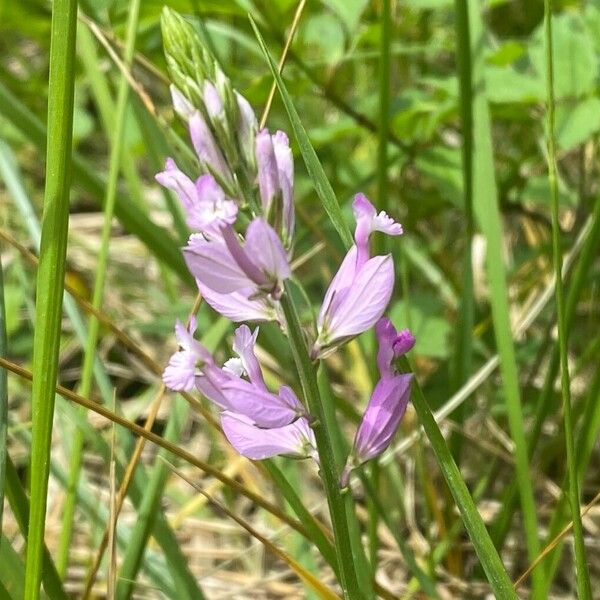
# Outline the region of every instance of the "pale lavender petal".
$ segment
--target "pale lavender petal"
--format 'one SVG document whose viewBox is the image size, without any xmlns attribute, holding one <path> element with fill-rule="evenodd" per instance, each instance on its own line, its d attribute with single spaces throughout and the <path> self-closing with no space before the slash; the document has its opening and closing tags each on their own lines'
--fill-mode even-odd
<svg viewBox="0 0 600 600">
<path fill-rule="evenodd" d="M 174 353 L 171 357 L 168 364 L 163 373 L 162 380 L 167 388 L 176 391 L 188 391 L 194 389 L 194 384 L 196 372 L 197 357 L 192 351 L 182 350 Z"/>
<path fill-rule="evenodd" d="M 336 301 L 335 304 L 338 304 L 352 284 L 356 273 L 356 262 L 357 250 L 356 246 L 352 246 L 347 253 L 335 276 L 332 280 L 325 294 L 317 323 L 319 331 L 322 329 L 323 325 L 331 311 L 334 297 Z"/>
<path fill-rule="evenodd" d="M 286 252 L 275 230 L 262 218 L 255 218 L 248 227 L 246 234 L 246 242 L 244 250 L 267 277 L 271 282 L 281 282 L 291 276 L 291 270 Z"/>
<path fill-rule="evenodd" d="M 258 426 L 267 428 L 280 427 L 289 424 L 300 415 L 299 410 L 291 407 L 277 395 L 262 389 L 245 380 L 233 378 L 231 380 L 223 383 L 221 390 L 227 401 L 227 409 L 244 415 L 250 419 Z"/>
<path fill-rule="evenodd" d="M 394 353 L 396 357 L 403 355 L 410 351 L 414 346 L 416 342 L 416 339 L 408 329 L 404 329 L 398 333 L 398 337 L 394 340 L 393 347 Z"/>
<path fill-rule="evenodd" d="M 171 84 L 170 89 L 173 106 L 176 113 L 187 122 L 196 110 L 188 99 L 183 94 L 180 90 Z"/>
<path fill-rule="evenodd" d="M 206 367 L 196 375 L 194 383 L 196 388 L 208 399 L 215 404 L 222 410 L 226 410 L 230 408 L 228 399 L 222 390 L 224 383 L 236 377 L 225 371 L 217 367 L 213 364 Z"/>
<path fill-rule="evenodd" d="M 245 156 L 247 162 L 252 169 L 254 167 L 255 155 L 255 138 L 258 126 L 254 111 L 248 101 L 240 93 L 234 92 L 238 103 L 240 118 L 237 131 L 238 139 L 238 144 Z"/>
<path fill-rule="evenodd" d="M 353 452 L 356 463 L 360 464 L 381 454 L 389 445 L 406 410 L 410 396 L 410 387 L 412 379 L 412 374 L 403 374 L 392 377 L 384 377 L 377 384 L 372 394 L 356 434 Z"/>
<path fill-rule="evenodd" d="M 239 237 L 231 226 L 221 228 L 221 236 L 229 252 L 241 270 L 245 273 L 249 280 L 262 287 L 268 290 L 270 281 L 266 274 L 260 269 L 256 260 L 256 256 L 251 256 L 247 251 L 245 247 L 242 247 Z"/>
<path fill-rule="evenodd" d="M 402 225 L 398 223 L 393 219 L 387 215 L 386 211 L 382 211 L 372 220 L 372 230 L 381 232 L 393 236 L 403 235 L 403 230 Z"/>
<path fill-rule="evenodd" d="M 376 210 L 364 194 L 360 193 L 354 197 L 352 206 L 356 222 L 355 237 L 356 244 L 360 248 L 367 246 L 370 234 L 372 231 L 372 222 L 376 215 Z"/>
<path fill-rule="evenodd" d="M 199 158 L 204 167 L 219 175 L 224 181 L 231 182 L 232 178 L 230 170 L 218 146 L 210 129 L 204 120 L 199 111 L 195 111 L 191 117 L 189 123 L 190 135 L 192 143 Z"/>
<path fill-rule="evenodd" d="M 164 171 L 156 174 L 155 178 L 162 186 L 175 192 L 178 196 L 189 218 L 189 213 L 197 202 L 197 191 L 194 182 L 184 173 L 179 169 L 173 159 L 167 158 Z"/>
<path fill-rule="evenodd" d="M 234 337 L 233 350 L 238 355 L 241 360 L 244 370 L 253 384 L 265 390 L 267 390 L 259 363 L 256 357 L 254 350 L 259 330 L 257 327 L 253 333 L 250 328 L 245 324 L 236 329 Z"/>
<path fill-rule="evenodd" d="M 279 182 L 278 167 L 271 135 L 267 129 L 262 129 L 256 137 L 256 159 L 258 174 L 258 182 L 262 208 L 265 215 L 268 215 L 273 199 L 280 193 Z"/>
<path fill-rule="evenodd" d="M 178 319 L 175 326 L 176 341 L 181 348 L 171 356 L 168 364 L 163 373 L 163 381 L 169 389 L 180 391 L 184 390 L 188 391 L 194 388 L 194 378 L 198 370 L 198 366 L 213 365 L 213 358 L 209 351 L 200 344 L 193 336 L 197 326 L 195 317 L 191 317 L 188 329 Z"/>
<path fill-rule="evenodd" d="M 265 430 L 256 426 L 248 419 L 241 415 L 225 411 L 221 416 L 221 425 L 226 436 L 233 447 L 242 455 L 253 460 L 261 460 L 279 455 L 284 455 L 299 458 L 306 458 L 314 453 L 313 438 L 307 437 L 307 430 L 312 433 L 304 418 L 284 426 Z"/>
<path fill-rule="evenodd" d="M 196 280 L 199 289 L 205 301 L 216 311 L 227 318 L 235 322 L 246 321 L 281 321 L 278 307 L 269 299 L 263 295 L 255 297 L 258 292 L 257 287 L 252 287 L 244 288 L 234 292 L 226 293 L 220 293 L 216 292 L 204 284 L 200 280 Z"/>
<path fill-rule="evenodd" d="M 305 408 L 300 401 L 293 390 L 288 386 L 282 385 L 279 391 L 279 395 L 282 401 L 293 410 L 300 414 L 305 413 Z"/>
<path fill-rule="evenodd" d="M 240 267 L 238 263 L 234 260 L 227 246 L 217 238 L 209 241 L 198 235 L 192 235 L 187 246 L 183 251 L 185 261 L 192 275 L 204 285 L 221 294 L 233 292 L 248 288 L 254 288 L 258 293 L 258 289 L 255 284 Z"/>
<path fill-rule="evenodd" d="M 325 348 L 335 343 L 340 343 L 365 331 L 374 325 L 384 312 L 390 300 L 394 284 L 394 270 L 391 255 L 374 257 L 366 262 L 362 269 L 358 272 L 351 286 L 346 292 L 339 303 L 332 302 L 332 306 L 326 314 L 316 343 L 318 347 Z"/>
<path fill-rule="evenodd" d="M 209 80 L 205 80 L 203 86 L 203 100 L 208 114 L 211 119 L 220 118 L 224 117 L 224 107 L 220 96 L 216 88 Z"/>
<path fill-rule="evenodd" d="M 289 241 L 293 234 L 295 218 L 295 214 L 293 198 L 294 166 L 293 161 L 293 156 L 287 135 L 282 131 L 277 131 L 272 137 L 272 142 L 276 160 L 283 205 L 283 218 L 284 234 Z"/>
<path fill-rule="evenodd" d="M 205 174 L 198 178 L 195 184 L 197 200 L 188 211 L 188 226 L 211 235 L 219 235 L 221 227 L 233 224 L 236 220 L 238 209 L 237 204 L 232 199 L 228 198 L 222 188 L 211 174 Z"/>
<path fill-rule="evenodd" d="M 246 373 L 242 360 L 238 357 L 232 357 L 226 361 L 223 365 L 222 369 L 227 372 L 238 377 L 243 377 Z"/>
<path fill-rule="evenodd" d="M 395 327 L 388 318 L 384 317 L 377 322 L 375 327 L 378 344 L 377 364 L 381 377 L 392 376 L 394 373 L 392 367 L 392 362 L 395 357 L 393 345 L 397 337 L 397 331 Z"/>
</svg>

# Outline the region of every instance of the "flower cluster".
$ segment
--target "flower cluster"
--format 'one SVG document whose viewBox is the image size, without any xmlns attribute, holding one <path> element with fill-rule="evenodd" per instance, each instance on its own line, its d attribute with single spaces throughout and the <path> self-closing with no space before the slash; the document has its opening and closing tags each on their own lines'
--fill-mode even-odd
<svg viewBox="0 0 600 600">
<path fill-rule="evenodd" d="M 286 325 L 280 302 L 287 281 L 292 275 L 290 264 L 294 231 L 294 164 L 288 138 L 284 132 L 257 131 L 257 120 L 248 102 L 232 86 L 221 70 L 202 53 L 191 51 L 192 60 L 190 64 L 167 57 L 174 81 L 183 82 L 181 87 L 171 86 L 174 109 L 187 125 L 200 170 L 199 176 L 191 179 L 170 157 L 156 180 L 177 194 L 192 233 L 182 253 L 204 299 L 213 309 L 235 322 L 275 321 L 285 330 Z M 373 231 L 397 237 L 403 228 L 384 212 L 379 213 L 363 194 L 357 194 L 352 205 L 356 224 L 354 241 L 327 290 L 317 319 L 317 332 L 309 352 L 313 360 L 322 359 L 342 345 L 375 325 L 379 344 L 378 364 L 380 376 L 358 429 L 341 484 L 346 485 L 350 470 L 380 454 L 389 444 L 407 407 L 412 375 L 397 372 L 397 358 L 411 348 L 415 340 L 408 331 L 398 333 L 390 321 L 382 317 L 394 289 L 394 267 L 391 255 L 371 255 L 369 241 Z M 277 455 L 318 458 L 310 416 L 292 389 L 284 385 L 275 393 L 267 388 L 255 352 L 258 331 L 243 324 L 235 332 L 233 350 L 235 356 L 219 368 L 210 352 L 195 339 L 196 322 L 192 319 L 187 328 L 178 322 L 175 329 L 179 349 L 171 358 L 162 378 L 171 390 L 198 390 L 219 408 L 223 431 L 236 450 L 255 461 Z M 185 38 L 174 36 L 170 44 L 184 44 Z M 183 72 L 193 67 L 196 79 Z"/>
</svg>

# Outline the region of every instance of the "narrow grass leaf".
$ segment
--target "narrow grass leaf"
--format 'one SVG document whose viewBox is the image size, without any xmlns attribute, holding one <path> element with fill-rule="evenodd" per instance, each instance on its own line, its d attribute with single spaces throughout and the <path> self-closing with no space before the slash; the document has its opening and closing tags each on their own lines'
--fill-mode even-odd
<svg viewBox="0 0 600 600">
<path fill-rule="evenodd" d="M 6 463 L 8 452 L 7 441 L 8 443 L 8 400 L 7 373 L 5 369 L 0 369 L 0 532 L 4 530 L 2 526 L 3 520 L 4 496 L 6 469 Z M 0 258 L 0 356 L 7 357 L 8 351 L 6 325 L 6 317 L 2 262 Z M 0 548 L 3 542 L 0 539 Z"/>
<path fill-rule="evenodd" d="M 498 600 L 517 599 L 512 583 L 496 550 L 473 500 L 429 407 L 420 387 L 417 382 L 413 381 L 412 401 L 422 426 L 430 442 L 435 454 L 441 471 L 460 511 L 463 522 L 495 596 Z M 402 358 L 404 371 L 412 371 L 407 360 Z"/>
<path fill-rule="evenodd" d="M 30 514 L 30 506 L 28 498 L 19 478 L 17 471 L 11 459 L 7 455 L 6 468 L 6 495 L 14 517 L 25 540 L 28 540 L 28 525 Z M 62 584 L 47 548 L 43 544 L 42 551 L 42 563 L 43 567 L 42 578 L 45 593 L 52 600 L 67 600 L 68 597 L 63 588 Z M 19 597 L 24 597 L 24 594 Z"/>
<path fill-rule="evenodd" d="M 514 443 L 515 468 L 522 508 L 525 539 L 530 560 L 534 560 L 540 550 L 537 519 L 531 474 L 528 457 L 519 381 L 519 374 L 511 331 L 508 302 L 509 296 L 507 286 L 502 243 L 502 228 L 496 187 L 490 115 L 484 80 L 484 63 L 485 33 L 481 14 L 482 6 L 479 0 L 468 0 L 473 87 L 472 109 L 473 113 L 473 193 L 474 211 L 487 242 L 486 268 L 490 289 L 490 299 L 495 338 L 500 361 L 503 389 L 511 437 Z M 544 581 L 537 574 L 533 581 L 532 599 L 541 599 L 540 591 Z"/>
<path fill-rule="evenodd" d="M 44 208 L 36 300 L 36 326 L 34 334 L 32 402 L 31 492 L 24 600 L 35 600 L 39 597 L 42 574 L 45 522 L 55 393 L 58 365 L 58 355 L 61 332 L 62 300 L 68 230 L 69 205 L 75 64 L 75 41 L 77 17 L 77 4 L 75 0 L 55 0 L 52 9 L 49 86 L 48 91 L 48 135 Z"/>
<path fill-rule="evenodd" d="M 591 600 L 592 594 L 580 512 L 580 497 L 572 418 L 570 377 L 568 359 L 568 340 L 569 330 L 565 313 L 565 303 L 562 276 L 562 254 L 560 232 L 558 190 L 556 154 L 555 121 L 554 77 L 552 30 L 552 0 L 544 0 L 545 14 L 544 25 L 546 57 L 547 111 L 548 133 L 548 171 L 551 200 L 552 230 L 552 245 L 553 261 L 556 280 L 555 292 L 557 312 L 563 417 L 567 465 L 568 491 L 573 527 L 575 554 L 577 590 L 578 599 Z"/>
</svg>

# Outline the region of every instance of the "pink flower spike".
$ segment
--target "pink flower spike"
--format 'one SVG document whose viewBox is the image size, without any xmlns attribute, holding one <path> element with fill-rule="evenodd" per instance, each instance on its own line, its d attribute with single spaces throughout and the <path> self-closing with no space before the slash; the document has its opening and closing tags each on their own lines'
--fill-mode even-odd
<svg viewBox="0 0 600 600">
<path fill-rule="evenodd" d="M 191 317 L 188 330 L 178 319 L 175 327 L 176 339 L 180 349 L 172 355 L 162 377 L 164 383 L 167 388 L 178 391 L 188 391 L 193 389 L 199 365 L 212 364 L 213 359 L 211 355 L 193 336 L 197 326 L 195 317 Z"/>
<path fill-rule="evenodd" d="M 224 432 L 231 445 L 241 454 L 252 460 L 261 460 L 279 455 L 283 455 L 295 458 L 307 458 L 311 456 L 316 457 L 316 445 L 313 433 L 306 419 L 300 418 L 290 424 L 278 428 L 262 429 L 253 424 L 251 420 L 242 415 L 226 411 L 221 414 L 221 424 Z"/>
</svg>

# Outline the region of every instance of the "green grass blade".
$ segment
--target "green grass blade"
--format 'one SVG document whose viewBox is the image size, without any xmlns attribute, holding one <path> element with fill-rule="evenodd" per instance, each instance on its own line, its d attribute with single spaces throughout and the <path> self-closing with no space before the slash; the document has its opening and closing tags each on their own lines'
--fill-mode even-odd
<svg viewBox="0 0 600 600">
<path fill-rule="evenodd" d="M 317 193 L 330 219 L 346 248 L 350 247 L 353 243 L 352 235 L 344 219 L 336 196 L 326 176 L 322 166 L 316 154 L 285 85 L 267 49 L 264 41 L 253 19 L 249 17 L 256 36 L 270 68 L 281 96 L 308 172 Z"/>
<path fill-rule="evenodd" d="M 413 381 L 412 401 L 422 426 L 432 446 L 442 473 L 460 511 L 464 525 L 485 572 L 495 597 L 499 600 L 509 599 L 513 600 L 517 599 L 512 583 L 496 550 L 466 485 L 442 435 L 418 383 Z M 411 370 L 407 360 L 403 359 L 404 370 Z"/>
<path fill-rule="evenodd" d="M 28 498 L 19 478 L 17 471 L 11 459 L 7 455 L 6 470 L 6 495 L 13 514 L 24 539 L 28 541 L 28 525 L 30 514 L 30 507 Z M 42 562 L 43 566 L 42 579 L 45 592 L 51 600 L 67 600 L 68 597 L 63 589 L 62 584 L 50 555 L 44 544 L 42 547 Z"/>
<path fill-rule="evenodd" d="M 577 589 L 578 597 L 583 600 L 591 599 L 592 594 L 580 513 L 580 497 L 577 466 L 575 453 L 571 403 L 571 390 L 568 360 L 568 340 L 569 330 L 565 313 L 565 303 L 562 276 L 562 254 L 560 234 L 558 189 L 557 174 L 555 131 L 554 71 L 553 60 L 552 25 L 552 0 L 544 0 L 545 14 L 544 32 L 545 36 L 546 64 L 548 143 L 548 171 L 551 200 L 553 261 L 556 280 L 555 290 L 557 313 L 562 399 L 567 466 L 568 490 L 574 539 Z"/>
<path fill-rule="evenodd" d="M 77 7 L 75 0 L 55 0 L 52 9 L 52 15 L 48 101 L 48 139 L 46 159 L 46 175 L 40 258 L 37 281 L 36 308 L 36 326 L 34 336 L 32 400 L 31 492 L 24 600 L 39 599 L 42 574 L 45 522 L 56 380 L 61 327 L 63 284 L 65 269 L 68 227 L 71 160 Z"/>
<path fill-rule="evenodd" d="M 515 350 L 511 334 L 508 301 L 508 294 L 502 247 L 502 230 L 495 179 L 490 116 L 484 81 L 484 31 L 479 0 L 469 0 L 469 14 L 471 50 L 473 75 L 473 154 L 475 158 L 473 169 L 473 193 L 474 211 L 487 242 L 486 269 L 490 287 L 490 298 L 495 337 L 500 363 L 509 427 L 514 446 L 515 468 L 523 515 L 524 530 L 529 559 L 533 561 L 540 552 L 537 520 L 531 473 L 529 463 Z M 543 584 L 540 572 L 533 579 L 532 599 L 541 598 L 539 592 Z"/>
<path fill-rule="evenodd" d="M 8 401 L 7 374 L 6 370 L 0 368 L 0 532 L 2 531 L 5 481 L 6 473 L 6 463 L 8 450 L 7 446 L 8 426 Z M 7 357 L 8 351 L 6 328 L 5 298 L 4 293 L 2 260 L 0 258 L 0 356 Z"/>
<path fill-rule="evenodd" d="M 24 581 L 25 569 L 24 562 L 19 554 L 13 548 L 10 541 L 2 534 L 0 538 L 0 582 L 4 588 L 0 587 L 0 597 L 10 600 L 15 600 L 23 597 L 24 589 Z"/>
<path fill-rule="evenodd" d="M 176 273 L 182 280 L 192 285 L 193 281 L 182 257 L 179 246 L 165 230 L 152 222 L 143 213 L 127 196 L 119 194 L 116 200 L 115 215 L 124 227 L 143 242 L 152 254 Z M 21 133 L 41 150 L 46 146 L 46 129 L 40 120 L 16 98 L 0 80 L 0 114 L 4 115 Z M 72 171 L 74 180 L 88 193 L 101 202 L 105 196 L 105 182 L 102 176 L 98 174 L 96 166 L 74 153 L 72 161 Z"/>
<path fill-rule="evenodd" d="M 99 253 L 96 265 L 92 304 L 97 311 L 101 309 L 103 300 L 109 249 L 120 168 L 123 161 L 123 149 L 125 137 L 125 127 L 130 87 L 125 75 L 121 73 L 119 84 L 115 119 L 109 164 L 109 170 L 104 207 L 104 216 Z M 65 501 L 59 544 L 57 567 L 63 578 L 67 569 L 76 504 L 76 489 L 83 462 L 84 437 L 82 432 L 78 427 L 75 432 L 70 458 L 69 472 L 70 480 Z M 93 371 L 99 334 L 99 320 L 92 314 L 89 320 L 80 385 L 80 394 L 88 398 L 92 390 Z M 139 12 L 140 0 L 133 0 L 129 6 L 124 63 L 128 68 L 133 59 Z"/>
<path fill-rule="evenodd" d="M 455 17 L 456 55 L 458 67 L 461 132 L 462 136 L 462 165 L 465 224 L 465 250 L 463 260 L 463 277 L 456 331 L 456 350 L 452 366 L 451 386 L 453 390 L 457 390 L 467 381 L 472 369 L 472 340 L 474 321 L 474 299 L 472 261 L 472 243 L 474 231 L 473 204 L 473 143 L 472 84 L 471 54 L 468 7 L 467 0 L 455 0 Z M 461 447 L 462 436 L 454 434 L 451 447 L 456 458 Z M 466 404 L 462 404 L 454 415 L 458 423 L 463 423 Z"/>
</svg>

